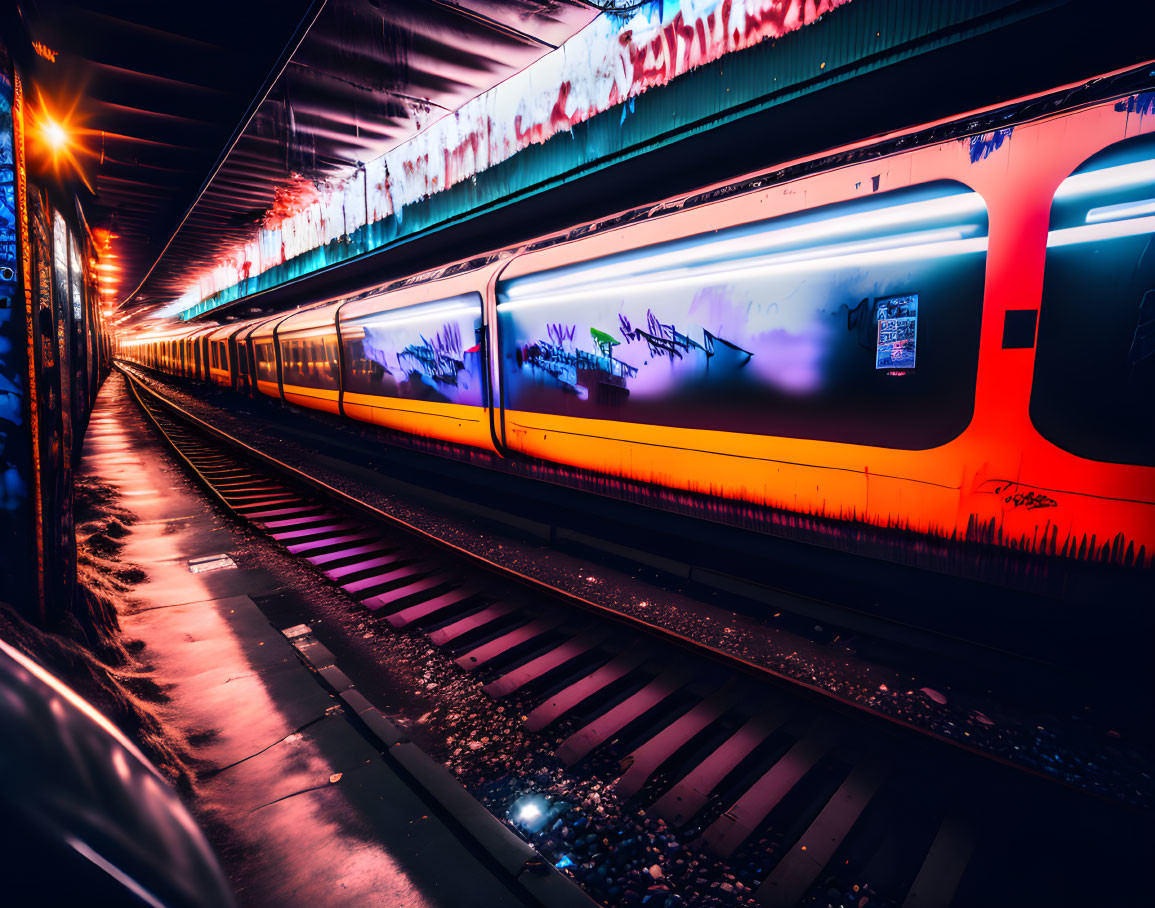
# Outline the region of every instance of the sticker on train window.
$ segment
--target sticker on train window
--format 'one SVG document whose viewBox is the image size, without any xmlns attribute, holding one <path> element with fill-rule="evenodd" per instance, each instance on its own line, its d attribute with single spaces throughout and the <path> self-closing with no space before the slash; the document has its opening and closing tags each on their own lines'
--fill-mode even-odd
<svg viewBox="0 0 1155 908">
<path fill-rule="evenodd" d="M 918 295 L 913 294 L 877 300 L 877 325 L 876 369 L 901 370 L 914 368 L 916 359 Z"/>
</svg>

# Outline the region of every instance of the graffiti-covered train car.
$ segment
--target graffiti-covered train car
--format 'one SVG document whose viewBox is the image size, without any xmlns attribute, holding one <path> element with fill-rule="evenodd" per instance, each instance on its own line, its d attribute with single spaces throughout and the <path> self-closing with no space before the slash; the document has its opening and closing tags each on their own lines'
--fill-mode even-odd
<svg viewBox="0 0 1155 908">
<path fill-rule="evenodd" d="M 1139 116 L 1154 100 L 1143 95 L 1117 98 L 978 134 L 858 151 L 851 164 L 840 151 L 743 181 L 495 254 L 461 268 L 399 282 L 286 317 L 225 327 L 211 337 L 245 337 L 261 393 L 416 435 L 610 476 L 836 521 L 907 530 L 930 537 L 984 541 L 1036 552 L 1134 564 L 1150 562 L 1155 524 L 1155 118 Z M 129 357 L 148 364 L 149 339 L 127 346 Z"/>
</svg>

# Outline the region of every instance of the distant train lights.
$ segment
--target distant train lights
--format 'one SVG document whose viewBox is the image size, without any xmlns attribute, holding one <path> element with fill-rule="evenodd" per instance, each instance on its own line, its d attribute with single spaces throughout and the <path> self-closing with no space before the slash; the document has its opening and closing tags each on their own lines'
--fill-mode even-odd
<svg viewBox="0 0 1155 908">
<path fill-rule="evenodd" d="M 111 307 L 120 282 L 120 267 L 117 263 L 117 255 L 112 252 L 112 241 L 118 236 L 106 228 L 98 228 L 93 231 L 93 242 L 98 258 L 89 259 L 92 273 L 96 278 L 97 288 L 104 304 Z"/>
<path fill-rule="evenodd" d="M 114 286 L 119 283 L 120 279 L 118 266 L 110 263 L 102 263 L 96 266 L 98 280 L 101 286 Z"/>
</svg>

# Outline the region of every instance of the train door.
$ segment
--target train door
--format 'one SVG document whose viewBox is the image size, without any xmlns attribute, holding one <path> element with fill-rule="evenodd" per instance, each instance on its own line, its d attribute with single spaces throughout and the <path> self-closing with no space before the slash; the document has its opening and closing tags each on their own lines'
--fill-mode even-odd
<svg viewBox="0 0 1155 908">
<path fill-rule="evenodd" d="M 199 378 L 204 381 L 211 381 L 211 365 L 209 341 L 207 334 L 202 334 L 198 340 L 198 344 L 201 350 L 201 370 Z"/>
<path fill-rule="evenodd" d="M 229 350 L 230 368 L 230 385 L 233 391 L 247 391 L 249 378 L 247 357 L 243 355 L 243 348 L 239 340 L 239 336 L 245 329 L 241 326 L 227 336 L 226 343 Z"/>
<path fill-rule="evenodd" d="M 258 375 L 256 350 L 252 337 L 260 322 L 249 324 L 237 334 L 237 340 L 239 355 L 245 367 L 247 378 L 244 391 L 254 397 L 258 391 L 257 385 Z"/>
<path fill-rule="evenodd" d="M 211 375 L 210 368 L 211 364 L 209 342 L 208 340 L 209 332 L 203 330 L 196 335 L 196 342 L 200 355 L 200 363 L 197 378 L 203 381 L 211 381 Z"/>
<path fill-rule="evenodd" d="M 257 393 L 256 382 L 257 371 L 256 370 L 256 360 L 255 347 L 250 338 L 254 329 L 252 328 L 244 332 L 243 349 L 243 354 L 248 362 L 249 376 L 249 383 L 248 392 L 252 397 Z"/>
</svg>

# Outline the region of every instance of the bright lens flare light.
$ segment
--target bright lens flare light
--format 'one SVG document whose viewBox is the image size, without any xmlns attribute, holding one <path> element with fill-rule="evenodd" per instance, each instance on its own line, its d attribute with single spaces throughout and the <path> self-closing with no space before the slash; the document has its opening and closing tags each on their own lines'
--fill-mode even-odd
<svg viewBox="0 0 1155 908">
<path fill-rule="evenodd" d="M 79 98 L 72 100 L 71 105 L 50 104 L 38 91 L 36 103 L 30 105 L 29 136 L 35 136 L 40 155 L 57 177 L 69 176 L 79 178 L 89 190 L 93 191 L 81 167 L 80 157 L 88 154 L 81 139 L 93 133 L 82 128 L 77 109 Z"/>
<path fill-rule="evenodd" d="M 531 802 L 522 806 L 518 812 L 518 819 L 524 823 L 531 823 L 541 817 L 542 813 L 541 808 L 536 804 Z"/>
<path fill-rule="evenodd" d="M 63 126 L 49 117 L 46 117 L 42 129 L 43 134 L 46 142 L 55 155 L 63 150 L 69 143 L 68 136 Z"/>
</svg>

